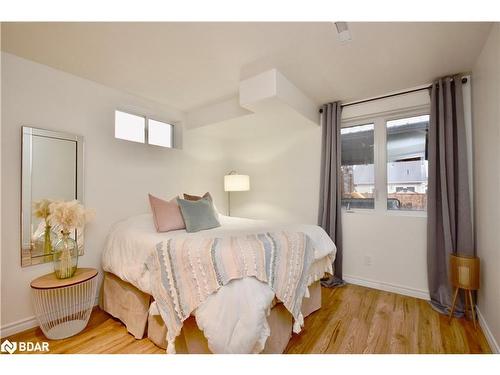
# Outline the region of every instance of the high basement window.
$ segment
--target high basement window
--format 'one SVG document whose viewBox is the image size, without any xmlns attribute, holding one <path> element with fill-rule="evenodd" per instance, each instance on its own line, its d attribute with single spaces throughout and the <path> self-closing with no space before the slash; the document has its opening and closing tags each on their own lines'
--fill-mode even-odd
<svg viewBox="0 0 500 375">
<path fill-rule="evenodd" d="M 116 110 L 115 113 L 115 138 L 135 142 L 170 148 L 174 148 L 174 126 L 171 124 L 157 120 L 150 119 L 144 116 L 127 113 L 122 111 Z"/>
<path fill-rule="evenodd" d="M 145 143 L 145 139 L 146 119 L 145 117 L 132 114 L 120 111 L 115 111 L 115 138 L 141 143 Z"/>
<path fill-rule="evenodd" d="M 173 146 L 173 131 L 174 127 L 170 124 L 156 120 L 148 119 L 148 144 L 172 148 Z"/>
</svg>

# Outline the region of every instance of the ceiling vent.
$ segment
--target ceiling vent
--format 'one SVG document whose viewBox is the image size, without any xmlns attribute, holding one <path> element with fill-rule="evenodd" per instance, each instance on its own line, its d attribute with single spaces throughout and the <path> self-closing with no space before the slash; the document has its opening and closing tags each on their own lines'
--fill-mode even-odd
<svg viewBox="0 0 500 375">
<path fill-rule="evenodd" d="M 335 22 L 335 24 L 337 31 L 339 39 L 342 42 L 346 42 L 351 41 L 351 36 L 350 32 L 348 28 L 347 22 Z"/>
</svg>

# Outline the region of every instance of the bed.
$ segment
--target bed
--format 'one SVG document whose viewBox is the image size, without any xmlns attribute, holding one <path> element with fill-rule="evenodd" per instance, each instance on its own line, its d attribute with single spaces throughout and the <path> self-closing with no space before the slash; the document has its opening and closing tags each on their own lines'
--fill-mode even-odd
<svg viewBox="0 0 500 375">
<path fill-rule="evenodd" d="M 180 230 L 163 233 L 156 232 L 151 213 L 132 217 L 115 224 L 109 234 L 102 256 L 102 266 L 105 271 L 101 307 L 106 311 L 123 322 L 130 333 L 139 339 L 146 336 L 158 346 L 165 348 L 166 327 L 158 313 L 152 295 L 151 276 L 147 264 L 157 244 L 163 241 L 183 236 L 199 236 L 225 238 L 240 235 L 284 230 L 292 232 L 303 232 L 311 240 L 314 250 L 314 259 L 308 271 L 308 291 L 302 303 L 302 313 L 304 317 L 321 307 L 321 293 L 319 281 L 326 273 L 331 273 L 336 251 L 335 245 L 323 229 L 314 225 L 290 224 L 279 224 L 267 221 L 231 217 L 220 215 L 220 227 L 200 232 L 187 234 L 185 230 Z M 246 278 L 241 280 L 234 280 L 209 297 L 205 305 L 184 323 L 181 334 L 175 341 L 176 353 L 250 353 L 254 352 L 269 353 L 282 353 L 292 334 L 292 317 L 278 300 L 271 295 L 267 286 L 253 278 Z M 262 312 L 254 311 L 259 307 L 268 309 L 264 321 L 261 320 Z M 240 327 L 245 324 L 249 327 L 259 327 L 245 330 Z M 250 307 L 245 307 L 246 301 L 251 301 Z M 223 336 L 217 339 L 212 338 L 215 334 Z M 256 341 L 254 346 L 249 346 L 252 340 Z"/>
</svg>

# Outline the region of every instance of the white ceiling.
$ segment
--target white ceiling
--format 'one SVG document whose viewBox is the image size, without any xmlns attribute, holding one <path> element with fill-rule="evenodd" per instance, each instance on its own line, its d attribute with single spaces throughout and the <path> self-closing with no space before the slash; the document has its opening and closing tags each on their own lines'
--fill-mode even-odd
<svg viewBox="0 0 500 375">
<path fill-rule="evenodd" d="M 317 104 L 339 99 L 346 101 L 374 96 L 427 83 L 436 77 L 452 73 L 470 71 L 491 27 L 490 23 L 349 23 L 352 41 L 347 43 L 339 42 L 333 23 L 2 23 L 2 50 L 18 55 L 97 82 L 148 98 L 181 110 L 188 111 L 238 94 L 239 80 L 271 68 L 277 68 Z"/>
</svg>

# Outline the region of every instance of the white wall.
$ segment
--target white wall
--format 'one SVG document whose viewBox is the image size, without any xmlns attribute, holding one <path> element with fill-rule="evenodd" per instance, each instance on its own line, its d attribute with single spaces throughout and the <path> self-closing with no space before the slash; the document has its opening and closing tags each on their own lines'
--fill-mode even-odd
<svg viewBox="0 0 500 375">
<path fill-rule="evenodd" d="M 85 139 L 85 205 L 96 210 L 96 217 L 86 230 L 86 251 L 79 261 L 80 266 L 100 267 L 100 257 L 106 235 L 113 223 L 128 216 L 149 211 L 147 196 L 148 192 L 167 198 L 184 191 L 195 193 L 212 192 L 219 209 L 225 210 L 222 180 L 227 168 L 219 140 L 186 131 L 183 135 L 183 150 L 167 149 L 114 139 L 114 108 L 122 108 L 149 115 L 155 118 L 176 122 L 179 126 L 176 131 L 181 135 L 184 114 L 159 104 L 118 91 L 2 52 L 2 118 L 1 169 L 2 187 L 1 322 L 2 332 L 12 332 L 13 327 L 23 328 L 32 323 L 33 314 L 29 284 L 33 278 L 52 271 L 52 264 L 20 268 L 20 206 L 21 126 L 25 125 L 83 135 Z"/>
<path fill-rule="evenodd" d="M 473 117 L 474 125 L 473 129 L 475 172 L 474 176 L 475 194 L 475 226 L 477 255 L 481 258 L 481 287 L 478 298 L 478 304 L 481 315 L 487 327 L 483 327 L 493 349 L 499 352 L 500 333 L 500 188 L 500 24 L 496 23 L 493 27 L 488 39 L 473 69 Z"/>
<path fill-rule="evenodd" d="M 386 211 L 385 202 L 387 197 L 386 174 L 386 150 L 376 146 L 385 142 L 385 118 L 396 115 L 403 116 L 402 111 L 408 116 L 429 112 L 430 97 L 426 90 L 412 93 L 345 107 L 342 114 L 344 125 L 360 124 L 369 119 L 375 123 L 375 166 L 375 186 L 378 197 L 374 210 L 355 210 L 351 212 L 344 211 L 342 217 L 344 249 L 343 273 L 346 281 L 366 286 L 427 299 L 428 295 L 426 244 L 426 228 L 427 222 L 425 213 L 417 212 L 402 212 Z"/>
<path fill-rule="evenodd" d="M 229 138 L 225 139 L 228 158 L 232 169 L 250 176 L 251 190 L 247 192 L 232 192 L 232 215 L 238 216 L 287 222 L 300 222 L 316 224 L 319 193 L 319 167 L 320 163 L 321 131 L 320 127 L 291 114 L 287 111 L 270 115 L 252 115 L 243 120 L 225 125 L 220 130 Z M 228 137 L 231 133 L 235 137 Z"/>
</svg>

